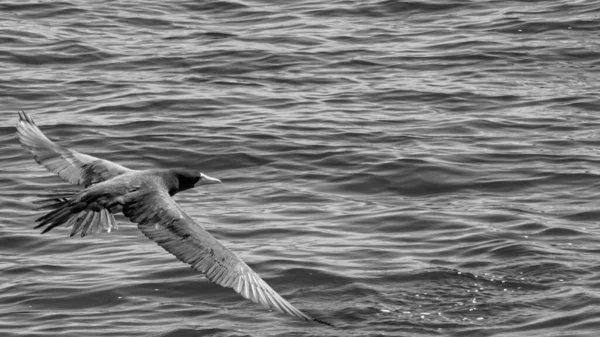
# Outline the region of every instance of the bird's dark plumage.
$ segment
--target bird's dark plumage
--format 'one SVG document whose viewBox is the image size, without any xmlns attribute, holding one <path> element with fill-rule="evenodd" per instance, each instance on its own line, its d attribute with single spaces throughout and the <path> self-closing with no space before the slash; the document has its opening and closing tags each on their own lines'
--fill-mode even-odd
<svg viewBox="0 0 600 337">
<path fill-rule="evenodd" d="M 36 161 L 69 182 L 84 187 L 78 191 L 58 191 L 45 196 L 39 203 L 41 208 L 52 211 L 37 219 L 37 228 L 42 228 L 44 233 L 58 226 L 72 227 L 70 235 L 95 233 L 105 229 L 109 231 L 117 226 L 113 214 L 121 212 L 139 227 L 142 233 L 182 261 L 191 265 L 193 269 L 202 273 L 211 281 L 225 287 L 232 288 L 244 297 L 254 302 L 300 319 L 328 324 L 307 315 L 293 306 L 279 295 L 233 252 L 227 248 L 185 213 L 172 197 L 177 193 L 204 184 L 220 183 L 219 180 L 195 171 L 178 169 L 168 170 L 155 169 L 149 170 L 132 170 L 112 162 L 67 149 L 54 143 L 45 136 L 26 113 L 21 112 L 17 128 L 17 135 L 23 147 L 33 154 Z"/>
</svg>

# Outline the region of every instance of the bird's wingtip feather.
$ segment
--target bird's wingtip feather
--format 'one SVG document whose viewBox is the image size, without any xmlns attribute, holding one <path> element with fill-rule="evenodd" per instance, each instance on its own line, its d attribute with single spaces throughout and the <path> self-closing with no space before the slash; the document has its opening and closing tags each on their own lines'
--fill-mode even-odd
<svg viewBox="0 0 600 337">
<path fill-rule="evenodd" d="M 313 318 L 313 321 L 326 325 L 331 327 L 335 327 L 336 326 L 328 322 L 321 320 L 317 318 Z"/>
<path fill-rule="evenodd" d="M 32 117 L 27 114 L 23 109 L 20 109 L 20 111 L 18 110 L 17 112 L 19 116 L 19 121 L 29 123 L 35 125 L 35 123 Z"/>
</svg>

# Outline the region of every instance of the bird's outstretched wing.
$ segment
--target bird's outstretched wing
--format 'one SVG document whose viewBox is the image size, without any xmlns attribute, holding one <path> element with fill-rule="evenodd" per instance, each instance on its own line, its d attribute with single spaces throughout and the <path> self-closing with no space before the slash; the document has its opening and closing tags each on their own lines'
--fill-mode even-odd
<svg viewBox="0 0 600 337">
<path fill-rule="evenodd" d="M 186 214 L 166 192 L 154 190 L 145 190 L 126 202 L 123 208 L 123 213 L 132 221 L 138 224 L 138 228 L 149 238 L 182 261 L 191 265 L 193 269 L 202 273 L 211 281 L 224 287 L 232 288 L 244 297 L 254 302 L 300 319 L 328 324 L 305 314 L 293 306 L 279 295 L 234 253 L 222 244 Z"/>
<path fill-rule="evenodd" d="M 106 180 L 127 172 L 132 170 L 107 160 L 101 159 L 65 148 L 53 142 L 44 135 L 36 125 L 32 118 L 24 112 L 19 112 L 20 119 L 17 125 L 17 134 L 20 142 L 25 149 L 32 153 L 37 162 L 70 183 L 78 185 L 87 186 Z"/>
</svg>

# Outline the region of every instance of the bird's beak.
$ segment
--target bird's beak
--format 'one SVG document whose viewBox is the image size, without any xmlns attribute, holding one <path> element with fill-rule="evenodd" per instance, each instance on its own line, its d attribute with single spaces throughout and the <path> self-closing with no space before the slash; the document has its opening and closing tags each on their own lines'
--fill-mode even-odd
<svg viewBox="0 0 600 337">
<path fill-rule="evenodd" d="M 219 179 L 208 176 L 204 174 L 202 174 L 201 184 L 212 184 L 223 183 Z"/>
</svg>

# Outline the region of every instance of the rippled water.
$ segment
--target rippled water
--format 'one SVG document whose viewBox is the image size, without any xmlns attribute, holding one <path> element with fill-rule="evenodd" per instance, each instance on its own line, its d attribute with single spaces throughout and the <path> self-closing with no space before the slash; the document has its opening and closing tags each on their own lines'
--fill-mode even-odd
<svg viewBox="0 0 600 337">
<path fill-rule="evenodd" d="M 293 1 L 19 1 L 0 1 L 0 173 L 0 336 L 446 336 L 595 336 L 600 327 L 600 178 L 600 70 L 600 4 L 596 1 Z M 17 143 L 14 127 L 19 107 L 28 111 L 49 136 L 66 146 L 135 168 L 186 166 L 223 179 L 224 184 L 183 193 L 176 198 L 186 211 L 240 256 L 296 307 L 335 324 L 336 328 L 308 324 L 262 309 L 231 291 L 212 284 L 154 244 L 123 218 L 119 232 L 83 238 L 68 238 L 68 230 L 58 229 L 42 236 L 33 228 L 35 195 L 46 189 L 68 186 L 34 162 Z"/>
</svg>

